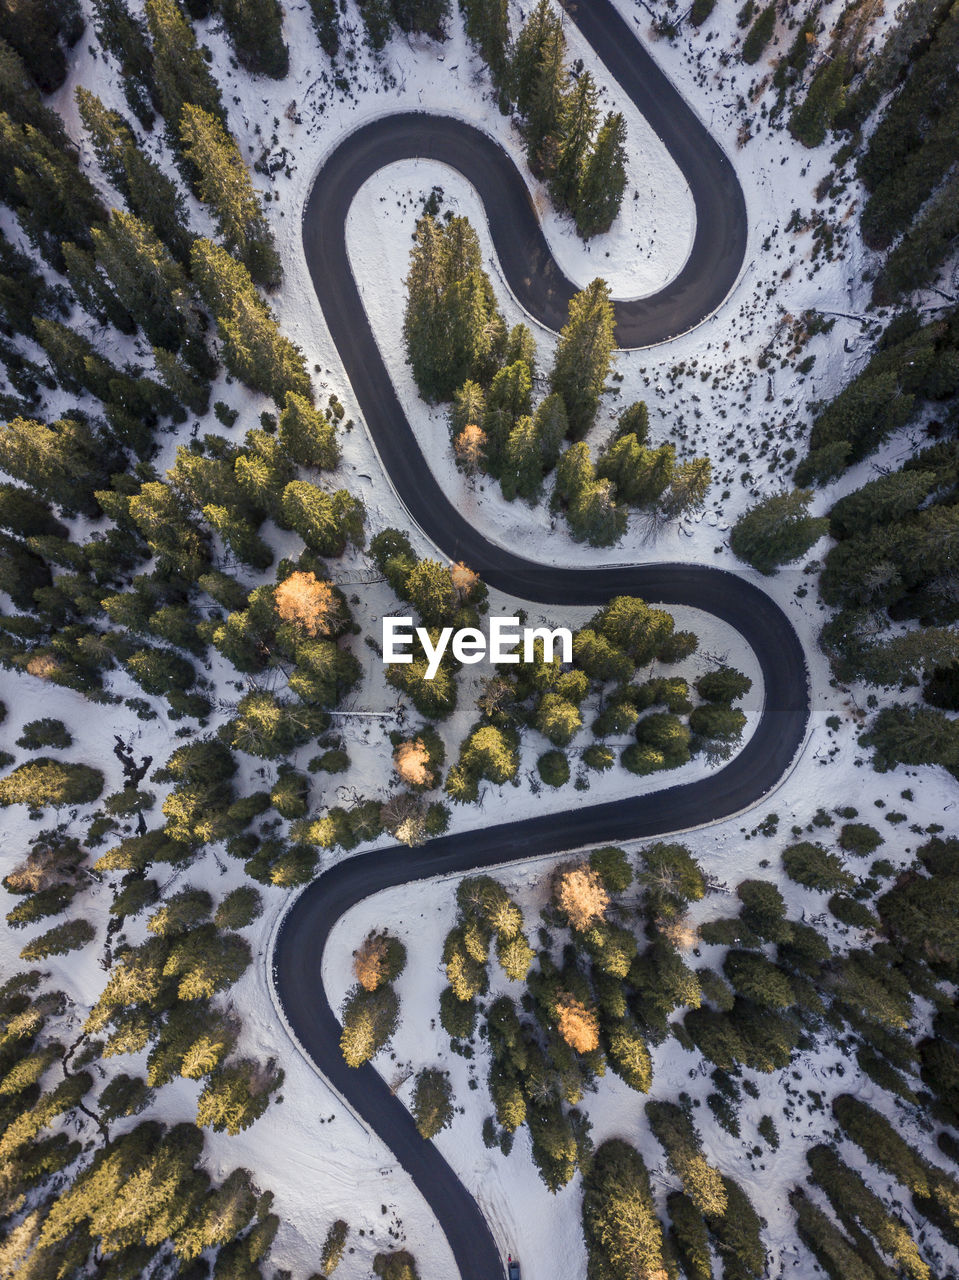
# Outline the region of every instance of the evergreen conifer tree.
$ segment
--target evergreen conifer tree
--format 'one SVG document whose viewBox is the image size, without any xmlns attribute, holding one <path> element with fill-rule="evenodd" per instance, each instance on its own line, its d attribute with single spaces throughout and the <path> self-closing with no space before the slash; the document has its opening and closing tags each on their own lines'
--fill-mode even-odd
<svg viewBox="0 0 959 1280">
<path fill-rule="evenodd" d="M 587 239 L 608 230 L 619 212 L 626 183 L 625 151 L 626 127 L 623 115 L 608 113 L 583 164 L 574 210 L 577 227 L 581 236 Z"/>
<path fill-rule="evenodd" d="M 155 113 L 161 109 L 153 69 L 153 57 L 143 19 L 131 13 L 124 0 L 93 0 L 94 24 L 97 37 L 104 49 L 115 58 L 119 66 L 123 91 L 129 107 L 144 128 L 152 129 Z"/>
<path fill-rule="evenodd" d="M 153 45 L 155 79 L 169 141 L 174 148 L 179 147 L 181 119 L 184 106 L 190 104 L 223 120 L 223 113 L 219 89 L 197 45 L 192 28 L 175 0 L 146 0 L 146 16 Z"/>
<path fill-rule="evenodd" d="M 235 141 L 218 117 L 188 102 L 183 108 L 180 120 L 180 136 L 184 155 L 196 176 L 195 188 L 200 198 L 210 206 L 226 248 L 238 256 L 258 284 L 272 289 L 280 283 L 282 271 L 271 233 L 264 217 L 260 200 L 251 183 L 248 171 Z"/>
<path fill-rule="evenodd" d="M 188 263 L 192 237 L 189 232 L 185 203 L 176 185 L 138 144 L 130 128 L 119 113 L 108 110 L 97 97 L 79 85 L 76 96 L 81 118 L 103 172 L 121 195 L 134 215 L 152 227 L 181 264 Z"/>
<path fill-rule="evenodd" d="M 224 344 L 226 362 L 231 371 L 249 386 L 272 396 L 278 405 L 283 405 L 289 391 L 312 400 L 312 387 L 300 350 L 279 332 L 270 310 L 259 296 L 245 267 L 208 239 L 196 239 L 191 254 L 193 279 L 202 297 L 216 318 L 219 333 Z"/>
<path fill-rule="evenodd" d="M 443 226 L 428 216 L 418 223 L 408 278 L 404 333 L 408 359 L 421 394 L 429 400 L 447 400 L 470 378 L 484 384 L 490 378 L 505 340 L 505 325 L 497 309 L 492 287 L 482 267 L 478 238 L 466 219 L 456 216 Z"/>
<path fill-rule="evenodd" d="M 282 35 L 282 10 L 278 0 L 218 0 L 217 7 L 241 65 L 255 74 L 264 74 L 274 79 L 284 79 L 289 69 L 289 54 Z"/>
<path fill-rule="evenodd" d="M 599 398 L 609 371 L 614 343 L 614 315 L 608 287 L 604 281 L 596 279 L 587 288 L 576 295 L 570 303 L 569 318 L 563 329 L 550 378 L 550 390 L 562 396 L 567 414 L 569 435 L 574 440 L 581 440 L 593 423 L 599 406 Z"/>
</svg>

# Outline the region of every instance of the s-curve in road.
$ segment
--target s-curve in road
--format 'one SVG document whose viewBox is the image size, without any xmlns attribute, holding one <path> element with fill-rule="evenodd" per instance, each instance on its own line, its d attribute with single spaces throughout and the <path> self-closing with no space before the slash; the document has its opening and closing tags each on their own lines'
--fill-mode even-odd
<svg viewBox="0 0 959 1280">
<path fill-rule="evenodd" d="M 436 158 L 463 172 L 483 198 L 494 243 L 508 283 L 525 309 L 554 331 L 562 326 L 575 287 L 561 274 L 545 242 L 527 186 L 513 162 L 497 143 L 469 124 L 440 115 L 407 113 L 383 117 L 347 136 L 320 169 L 305 210 L 303 232 L 306 257 L 319 301 L 382 463 L 410 516 L 450 560 L 464 560 L 490 585 L 527 602 L 598 606 L 617 594 L 638 595 L 655 604 L 693 606 L 722 618 L 738 630 L 760 660 L 764 687 L 764 710 L 751 740 L 728 765 L 700 781 L 610 803 L 589 805 L 432 841 L 419 848 L 396 847 L 348 858 L 321 875 L 296 898 L 276 935 L 272 980 L 288 1024 L 314 1064 L 393 1153 L 430 1205 L 450 1244 L 462 1280 L 502 1280 L 503 1260 L 478 1204 L 433 1145 L 420 1137 L 410 1115 L 371 1066 L 350 1070 L 339 1052 L 339 1024 L 321 984 L 321 960 L 331 929 L 344 912 L 372 893 L 417 879 L 469 871 L 588 845 L 650 837 L 722 819 L 755 803 L 781 778 L 803 740 L 809 707 L 807 672 L 799 639 L 779 607 L 747 578 L 705 567 L 675 564 L 569 569 L 536 564 L 486 540 L 454 509 L 427 466 L 380 355 L 347 259 L 345 229 L 350 204 L 362 183 L 383 166 L 408 157 Z M 623 348 L 656 344 L 695 326 L 721 304 L 738 277 L 746 247 L 746 216 L 742 192 L 729 161 L 608 0 L 567 4 L 568 13 L 661 138 L 688 181 L 696 207 L 696 238 L 679 276 L 654 296 L 616 302 L 617 339 Z"/>
</svg>

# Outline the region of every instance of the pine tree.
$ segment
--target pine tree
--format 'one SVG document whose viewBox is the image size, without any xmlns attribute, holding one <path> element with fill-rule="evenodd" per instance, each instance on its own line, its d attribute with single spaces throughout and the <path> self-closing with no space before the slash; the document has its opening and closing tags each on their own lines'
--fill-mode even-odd
<svg viewBox="0 0 959 1280">
<path fill-rule="evenodd" d="M 560 20 L 546 0 L 540 0 L 524 24 L 517 38 L 513 55 L 510 76 L 512 94 L 520 114 L 526 117 L 532 107 L 545 46 L 550 37 L 562 39 L 562 28 Z"/>
<path fill-rule="evenodd" d="M 21 57 L 12 46 L 0 36 L 0 109 L 8 114 L 13 120 L 31 124 L 58 146 L 69 148 L 70 144 L 59 115 L 44 104 L 36 83 L 27 69 Z"/>
<path fill-rule="evenodd" d="M 41 961 L 51 956 L 65 955 L 84 946 L 96 937 L 96 929 L 86 919 L 74 919 L 60 924 L 33 939 L 21 949 L 20 958 L 31 962 Z M 1 795 L 0 803 L 9 803 Z"/>
<path fill-rule="evenodd" d="M 419 1275 L 413 1255 L 406 1250 L 401 1250 L 394 1252 L 376 1254 L 373 1261 L 373 1272 L 382 1280 L 419 1280 Z"/>
<path fill-rule="evenodd" d="M 338 12 L 336 0 L 309 0 L 314 26 L 322 48 L 331 58 L 335 56 L 339 48 L 339 35 Z"/>
<path fill-rule="evenodd" d="M 414 32 L 423 32 L 438 40 L 445 39 L 445 23 L 449 16 L 450 0 L 391 0 L 394 16 L 401 30 L 407 33 Z"/>
<path fill-rule="evenodd" d="M 572 439 L 579 440 L 586 434 L 595 419 L 602 390 L 609 370 L 614 342 L 614 315 L 608 287 L 602 280 L 596 279 L 584 290 L 576 295 L 570 303 L 569 319 L 562 332 L 550 378 L 550 390 L 561 395 L 566 409 L 569 433 Z"/>
<path fill-rule="evenodd" d="M 546 179 L 552 179 L 558 170 L 563 146 L 563 125 L 567 110 L 569 74 L 565 64 L 566 46 L 561 24 L 557 21 L 550 29 L 541 47 L 524 127 L 524 134 L 528 160 L 533 171 Z"/>
<path fill-rule="evenodd" d="M 61 509 L 67 515 L 81 512 L 95 518 L 100 511 L 93 492 L 107 483 L 112 459 L 84 423 L 64 418 L 49 425 L 21 418 L 16 418 L 0 427 L 0 464 L 7 473 L 26 484 L 30 490 Z"/>
<path fill-rule="evenodd" d="M 641 444 L 633 433 L 617 436 L 600 455 L 596 467 L 597 475 L 615 482 L 617 495 L 631 505 L 649 508 L 657 508 L 675 476 L 675 448 L 669 443 L 653 449 Z"/>
<path fill-rule="evenodd" d="M 282 270 L 269 228 L 264 217 L 261 202 L 251 183 L 248 171 L 236 143 L 219 118 L 187 102 L 181 114 L 180 131 L 183 153 L 196 175 L 195 189 L 200 198 L 210 206 L 225 247 L 238 256 L 258 284 L 273 289 L 281 282 Z"/>
<path fill-rule="evenodd" d="M 453 1119 L 452 1088 L 447 1073 L 437 1069 L 424 1069 L 417 1076 L 411 1103 L 411 1107 L 418 1130 L 424 1139 L 430 1139 L 450 1125 Z"/>
<path fill-rule="evenodd" d="M 485 392 L 477 381 L 468 380 L 454 392 L 453 407 L 450 414 L 450 428 L 452 436 L 456 439 L 468 426 L 482 424 L 486 411 Z"/>
<path fill-rule="evenodd" d="M 253 282 L 243 265 L 232 258 L 225 250 L 205 239 L 196 239 L 191 253 L 192 273 L 197 288 L 216 319 L 219 333 L 224 346 L 226 363 L 232 372 L 249 386 L 272 396 L 278 405 L 283 405 L 290 391 L 311 400 L 312 388 L 300 350 L 279 332 L 272 313 L 256 292 Z"/>
<path fill-rule="evenodd" d="M 119 65 L 122 87 L 128 106 L 145 129 L 152 129 L 155 113 L 161 109 L 153 69 L 153 55 L 147 38 L 146 25 L 142 18 L 131 13 L 124 0 L 93 0 L 95 32 L 102 47 L 114 57 Z"/>
<path fill-rule="evenodd" d="M 153 1100 L 153 1092 L 141 1077 L 129 1076 L 121 1073 L 111 1079 L 101 1092 L 97 1102 L 101 1119 L 107 1123 L 120 1118 L 137 1114 L 146 1108 Z"/>
<path fill-rule="evenodd" d="M 338 556 L 343 554 L 348 542 L 361 547 L 364 540 L 364 523 L 365 511 L 362 501 L 341 489 L 331 494 L 305 481 L 294 481 L 285 487 L 282 497 L 283 520 L 300 535 L 309 549 L 322 556 Z"/>
<path fill-rule="evenodd" d="M 266 1111 L 270 1096 L 282 1083 L 283 1073 L 268 1074 L 254 1062 L 243 1059 L 233 1065 L 219 1067 L 211 1075 L 198 1100 L 197 1123 L 219 1132 L 225 1131 L 234 1136 L 252 1125 Z"/>
<path fill-rule="evenodd" d="M 28 257 L 15 249 L 5 235 L 0 234 L 0 328 L 8 337 L 18 332 L 32 337 L 34 316 L 58 318 L 66 314 L 68 303 L 66 290 L 49 286 Z"/>
<path fill-rule="evenodd" d="M 606 117 L 582 166 L 582 173 L 574 209 L 578 232 L 585 240 L 609 230 L 619 211 L 626 183 L 626 127 L 623 115 L 610 113 Z"/>
<path fill-rule="evenodd" d="M 508 53 L 510 33 L 507 0 L 459 0 L 464 13 L 467 36 L 478 50 L 490 69 L 494 84 L 502 85 L 508 69 Z"/>
<path fill-rule="evenodd" d="M 713 1274 L 707 1227 L 702 1215 L 688 1196 L 679 1192 L 673 1192 L 667 1196 L 667 1206 L 671 1222 L 670 1233 L 680 1259 L 687 1280 L 712 1280 Z"/>
<path fill-rule="evenodd" d="M 168 350 L 154 346 L 152 350 L 157 373 L 174 398 L 195 414 L 203 415 L 208 411 L 210 396 L 210 384 L 196 375 L 193 367 L 182 357 Z M 191 343 L 189 355 L 194 356 L 198 347 Z"/>
<path fill-rule="evenodd" d="M 358 988 L 348 997 L 343 1013 L 343 1030 L 340 1042 L 341 1050 L 348 1065 L 358 1067 L 367 1061 L 386 1045 L 396 1029 L 399 1015 L 399 1000 L 394 990 L 388 983 L 371 992 Z"/>
<path fill-rule="evenodd" d="M 284 79 L 289 69 L 289 54 L 282 37 L 282 10 L 277 0 L 218 0 L 218 10 L 241 65 L 255 74 L 264 74 L 274 79 Z"/>
<path fill-rule="evenodd" d="M 139 146 L 131 130 L 120 114 L 107 110 L 99 99 L 82 87 L 77 86 L 76 97 L 81 118 L 103 172 L 121 195 L 134 215 L 152 227 L 181 264 L 188 264 L 191 240 L 184 200 L 176 185 Z"/>
<path fill-rule="evenodd" d="M 349 1232 L 349 1225 L 345 1220 L 339 1219 L 332 1223 L 327 1233 L 321 1253 L 320 1263 L 325 1276 L 330 1276 L 336 1269 L 342 1259 Z"/>
<path fill-rule="evenodd" d="M 0 197 L 14 209 L 31 244 L 59 271 L 64 265 L 60 246 L 62 241 L 73 241 L 88 248 L 90 227 L 105 220 L 106 212 L 89 180 L 78 168 L 76 151 L 52 140 L 31 123 L 19 124 L 2 111 L 0 121 Z"/>
<path fill-rule="evenodd" d="M 781 565 L 798 559 L 821 537 L 828 533 L 828 520 L 823 517 L 814 518 L 807 514 L 813 492 L 803 489 L 771 496 L 761 501 L 739 518 L 730 535 L 730 545 L 736 555 L 764 574 L 771 574 Z"/>
<path fill-rule="evenodd" d="M 506 445 L 509 436 L 519 419 L 532 411 L 532 380 L 530 368 L 525 362 L 520 360 L 499 370 L 493 379 L 486 397 L 486 407 L 482 422 L 483 430 L 487 438 L 486 453 L 494 469 Z"/>
<path fill-rule="evenodd" d="M 124 334 L 136 333 L 136 323 L 129 311 L 118 299 L 92 253 L 72 243 L 65 242 L 61 247 L 67 276 L 76 299 L 86 312 L 102 326 L 111 325 Z"/>
<path fill-rule="evenodd" d="M 443 226 L 428 216 L 417 223 L 416 242 L 411 253 L 403 333 L 409 362 L 421 395 L 430 400 L 447 400 L 470 378 L 484 384 L 492 374 L 505 336 L 505 325 L 497 309 L 492 287 L 483 269 L 478 238 L 466 218 L 455 217 Z"/>
<path fill-rule="evenodd" d="M 174 148 L 179 147 L 181 120 L 185 104 L 189 104 L 223 120 L 223 111 L 218 86 L 197 46 L 193 31 L 175 0 L 146 0 L 146 16 L 153 44 L 155 78 L 168 138 Z"/>
<path fill-rule="evenodd" d="M 609 1139 L 596 1150 L 591 1166 L 585 1174 L 582 1210 L 583 1229 L 591 1272 L 612 1277 L 664 1274 L 663 1240 L 651 1193 L 648 1174 L 640 1154 L 622 1139 Z"/>
<path fill-rule="evenodd" d="M 193 302 L 192 293 L 184 271 L 149 227 L 132 215 L 114 210 L 107 228 L 93 230 L 94 254 L 111 282 L 115 297 L 128 313 L 136 317 L 151 343 L 175 353 L 185 346 L 185 355 L 196 365 L 212 373 L 211 362 L 206 353 L 199 324 L 192 310 Z"/>
<path fill-rule="evenodd" d="M 341 459 L 336 437 L 335 427 L 328 414 L 315 409 L 306 397 L 290 392 L 286 398 L 285 406 L 279 417 L 279 440 L 293 462 L 300 466 L 328 470 L 334 470 Z"/>
<path fill-rule="evenodd" d="M 551 197 L 557 205 L 577 211 L 585 161 L 589 151 L 598 115 L 597 105 L 598 91 L 590 72 L 582 71 L 563 101 L 559 125 L 561 141 L 559 155 L 550 187 Z"/>
<path fill-rule="evenodd" d="M 711 464 L 708 458 L 696 458 L 681 464 L 674 470 L 667 493 L 662 504 L 663 515 L 674 518 L 687 512 L 701 509 L 705 503 L 712 476 Z"/>
<path fill-rule="evenodd" d="M 0 10 L 0 38 L 8 42 L 23 60 L 31 76 L 44 93 L 51 93 L 60 87 L 66 78 L 67 68 L 64 49 L 74 46 L 82 33 L 84 22 L 77 0 L 25 0 L 21 4 L 5 6 Z"/>
<path fill-rule="evenodd" d="M 390 36 L 392 28 L 393 14 L 391 0 L 358 0 L 361 16 L 366 30 L 368 43 L 374 51 L 382 50 Z"/>
</svg>

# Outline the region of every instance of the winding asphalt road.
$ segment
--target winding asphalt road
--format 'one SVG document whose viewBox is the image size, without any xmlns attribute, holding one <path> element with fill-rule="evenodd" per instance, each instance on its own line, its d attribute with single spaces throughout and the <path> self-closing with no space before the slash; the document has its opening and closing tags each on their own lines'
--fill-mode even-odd
<svg viewBox="0 0 959 1280">
<path fill-rule="evenodd" d="M 438 159 L 465 173 L 483 199 L 497 252 L 509 285 L 529 314 L 556 331 L 562 326 L 574 287 L 561 273 L 548 250 L 524 179 L 501 147 L 476 128 L 447 117 L 408 113 L 383 117 L 349 135 L 320 169 L 304 213 L 304 248 L 317 295 L 382 463 L 409 515 L 451 560 L 465 560 L 488 584 L 524 601 L 560 605 L 600 605 L 616 594 L 633 594 L 662 605 L 690 605 L 718 616 L 738 630 L 759 658 L 765 697 L 761 720 L 748 744 L 728 765 L 700 781 L 601 805 L 585 805 L 524 820 L 431 841 L 420 848 L 395 847 L 349 858 L 322 874 L 293 903 L 275 937 L 273 986 L 297 1040 L 326 1078 L 388 1147 L 428 1201 L 450 1245 L 462 1280 L 501 1280 L 503 1261 L 482 1212 L 432 1143 L 421 1140 L 409 1113 L 371 1066 L 350 1070 L 339 1052 L 340 1025 L 321 985 L 321 960 L 331 928 L 350 907 L 382 889 L 442 874 L 454 874 L 579 847 L 649 837 L 722 819 L 754 804 L 781 778 L 803 740 L 809 709 L 808 681 L 801 643 L 780 608 L 747 578 L 706 567 L 672 564 L 573 569 L 538 565 L 484 539 L 451 505 L 426 464 L 380 355 L 348 262 L 344 233 L 349 208 L 361 184 L 384 165 L 412 156 Z M 649 346 L 691 329 L 720 305 L 738 278 L 746 248 L 746 215 L 742 192 L 729 161 L 608 0 L 589 0 L 566 8 L 614 77 L 655 129 L 686 178 L 695 203 L 697 227 L 692 251 L 680 274 L 657 295 L 615 303 L 619 346 Z"/>
</svg>

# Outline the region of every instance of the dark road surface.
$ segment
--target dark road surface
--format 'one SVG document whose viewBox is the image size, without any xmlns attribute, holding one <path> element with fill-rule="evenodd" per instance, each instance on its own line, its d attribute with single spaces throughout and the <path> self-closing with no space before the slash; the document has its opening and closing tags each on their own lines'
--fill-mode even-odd
<svg viewBox="0 0 959 1280">
<path fill-rule="evenodd" d="M 676 564 L 570 569 L 538 565 L 486 541 L 452 506 L 427 467 L 380 356 L 346 257 L 345 226 L 351 202 L 362 183 L 384 165 L 412 156 L 439 159 L 462 171 L 480 192 L 506 279 L 525 309 L 554 331 L 562 327 L 574 288 L 557 269 L 543 238 L 527 187 L 507 153 L 477 129 L 446 117 L 409 113 L 383 117 L 349 135 L 325 163 L 316 179 L 304 215 L 304 249 L 319 301 L 382 463 L 410 516 L 450 560 L 464 560 L 490 585 L 525 601 L 555 605 L 600 605 L 616 594 L 638 595 L 655 604 L 695 606 L 732 624 L 754 650 L 761 666 L 766 699 L 759 725 L 742 752 L 724 768 L 697 782 L 606 804 L 584 805 L 523 820 L 432 841 L 420 848 L 396 847 L 348 858 L 313 881 L 292 905 L 278 932 L 273 957 L 275 990 L 298 1041 L 324 1075 L 389 1148 L 429 1203 L 452 1249 L 462 1280 L 503 1280 L 504 1262 L 480 1209 L 432 1143 L 420 1139 L 410 1115 L 371 1066 L 348 1069 L 339 1051 L 340 1025 L 327 1000 L 320 977 L 322 952 L 334 923 L 351 907 L 376 891 L 426 877 L 467 871 L 570 849 L 649 837 L 722 819 L 755 803 L 779 781 L 803 741 L 809 708 L 807 675 L 800 641 L 779 607 L 747 578 L 710 568 Z M 650 122 L 683 172 L 696 202 L 697 232 L 689 259 L 676 279 L 651 298 L 616 302 L 617 338 L 623 348 L 654 344 L 691 328 L 721 304 L 738 277 L 746 246 L 746 215 L 742 192 L 729 161 L 607 0 L 591 0 L 568 9 L 613 76 Z"/>
</svg>

